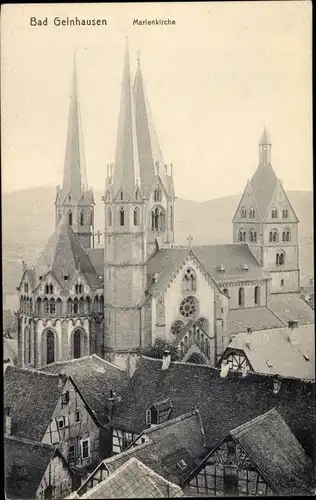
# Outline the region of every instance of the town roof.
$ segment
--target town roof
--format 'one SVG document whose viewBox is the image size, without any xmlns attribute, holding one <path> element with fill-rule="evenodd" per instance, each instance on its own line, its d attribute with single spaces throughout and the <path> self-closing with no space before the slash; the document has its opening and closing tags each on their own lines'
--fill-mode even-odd
<svg viewBox="0 0 316 500">
<path fill-rule="evenodd" d="M 62 372 L 71 377 L 85 400 L 96 417 L 101 424 L 106 424 L 108 421 L 106 411 L 106 407 L 107 401 L 110 396 L 110 390 L 119 395 L 125 390 L 128 384 L 128 376 L 124 370 L 93 354 L 90 356 L 50 364 L 42 368 L 42 372 L 58 374 Z"/>
<path fill-rule="evenodd" d="M 315 412 L 314 403 L 315 383 L 291 378 L 282 378 L 281 387 L 277 394 L 273 394 L 274 376 L 254 373 L 248 373 L 246 377 L 242 377 L 240 373 L 229 371 L 227 378 L 221 378 L 219 369 L 207 366 L 188 363 L 172 362 L 167 370 L 161 370 L 162 360 L 148 358 L 143 356 L 140 360 L 121 402 L 114 412 L 112 427 L 135 433 L 141 433 L 146 427 L 146 411 L 157 401 L 168 398 L 173 402 L 172 416 L 176 417 L 189 411 L 198 408 L 202 418 L 206 438 L 208 442 L 216 444 L 230 429 L 242 424 L 264 412 L 274 407 L 278 409 L 296 436 L 309 453 L 313 453 L 315 434 Z"/>
<path fill-rule="evenodd" d="M 12 366 L 7 366 L 4 376 L 4 407 L 9 407 L 12 424 L 12 435 L 25 438 L 40 442 L 50 421 L 59 398 L 64 388 L 59 386 L 58 376 L 31 369 L 23 369 Z"/>
<path fill-rule="evenodd" d="M 67 217 L 65 215 L 57 226 L 54 232 L 49 239 L 44 249 L 38 258 L 33 268 L 33 283 L 38 283 L 40 276 L 44 276 L 50 270 L 64 289 L 68 289 L 72 279 L 78 271 L 84 276 L 88 284 L 93 288 L 102 288 L 102 282 L 99 278 L 87 254 L 81 245 L 76 234 L 68 223 Z M 64 280 L 64 275 L 68 275 L 68 281 Z"/>
<path fill-rule="evenodd" d="M 47 467 L 55 453 L 55 449 L 53 446 L 11 436 L 5 438 L 4 461 L 5 489 L 7 498 L 18 499 L 25 498 L 34 499 L 40 482 Z"/>
<path fill-rule="evenodd" d="M 287 324 L 291 320 L 296 320 L 300 325 L 309 324 L 315 324 L 315 317 L 314 310 L 303 300 L 296 295 L 288 294 L 281 294 L 279 295 L 271 295 L 268 300 L 268 305 L 274 314 L 280 318 L 283 322 Z"/>
<path fill-rule="evenodd" d="M 282 417 L 276 409 L 273 409 L 234 429 L 230 433 L 236 441 L 238 441 L 244 450 L 252 459 L 264 476 L 274 493 L 281 495 L 290 495 L 306 493 L 311 493 L 314 483 L 313 465 L 300 444 Z"/>
<path fill-rule="evenodd" d="M 12 360 L 13 364 L 16 364 L 18 359 L 18 340 L 14 339 L 9 339 L 5 337 L 3 339 L 3 359 L 4 361 L 8 359 Z"/>
<path fill-rule="evenodd" d="M 291 331 L 288 328 L 274 329 L 263 331 L 253 331 L 250 338 L 250 349 L 248 346 L 248 335 L 245 333 L 240 333 L 233 339 L 224 352 L 223 359 L 232 351 L 239 350 L 245 353 L 252 367 L 255 372 L 273 374 L 279 374 L 286 377 L 293 377 L 310 380 L 315 380 L 315 333 L 313 325 L 304 325 Z"/>
<path fill-rule="evenodd" d="M 280 327 L 284 327 L 286 325 L 268 308 L 263 306 L 263 307 L 242 308 L 238 309 L 229 310 L 227 314 L 227 331 L 231 334 L 246 332 L 248 327 L 252 327 L 253 330 L 262 330 Z"/>
<path fill-rule="evenodd" d="M 179 486 L 168 481 L 145 465 L 134 457 L 130 459 L 104 480 L 81 496 L 82 499 L 102 499 L 107 498 L 111 499 L 130 498 L 171 498 L 184 496 L 183 492 Z"/>
</svg>

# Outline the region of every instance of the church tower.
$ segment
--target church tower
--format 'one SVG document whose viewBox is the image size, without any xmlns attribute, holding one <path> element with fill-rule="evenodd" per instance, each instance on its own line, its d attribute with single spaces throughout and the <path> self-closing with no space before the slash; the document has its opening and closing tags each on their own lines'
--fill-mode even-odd
<svg viewBox="0 0 316 500">
<path fill-rule="evenodd" d="M 300 277 L 298 231 L 299 221 L 283 187 L 282 181 L 277 178 L 271 164 L 272 142 L 265 127 L 259 143 L 259 165 L 251 180 L 247 184 L 233 220 L 233 242 L 247 242 L 258 260 L 271 277 L 271 294 L 300 292 Z"/>
<path fill-rule="evenodd" d="M 66 150 L 64 168 L 63 184 L 61 190 L 58 186 L 55 203 L 55 217 L 56 227 L 64 215 L 67 216 L 69 224 L 77 235 L 81 245 L 85 248 L 91 248 L 92 244 L 92 234 L 94 230 L 94 202 L 92 189 L 88 189 L 84 153 L 82 128 L 78 96 L 76 69 L 76 63 L 74 59 L 73 79 L 69 110 L 68 130 L 66 144 Z"/>
</svg>

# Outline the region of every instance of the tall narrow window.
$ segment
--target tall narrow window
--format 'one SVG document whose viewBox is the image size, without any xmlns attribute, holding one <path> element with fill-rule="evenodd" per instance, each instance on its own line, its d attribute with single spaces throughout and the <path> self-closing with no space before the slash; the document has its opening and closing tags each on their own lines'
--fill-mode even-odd
<svg viewBox="0 0 316 500">
<path fill-rule="evenodd" d="M 254 219 L 255 217 L 255 212 L 254 208 L 251 207 L 249 210 L 249 217 L 250 219 Z"/>
<path fill-rule="evenodd" d="M 72 226 L 73 218 L 72 212 L 70 210 L 68 213 L 68 222 L 70 226 Z"/>
<path fill-rule="evenodd" d="M 108 226 L 112 226 L 112 213 L 111 208 L 108 208 Z"/>
<path fill-rule="evenodd" d="M 156 207 L 152 210 L 151 214 L 152 218 L 152 230 L 159 231 L 163 231 L 165 227 L 165 215 L 164 211 L 162 207 Z"/>
<path fill-rule="evenodd" d="M 283 251 L 279 251 L 276 255 L 276 265 L 279 266 L 284 264 L 285 260 L 285 255 Z"/>
<path fill-rule="evenodd" d="M 274 230 L 270 231 L 269 236 L 269 241 L 272 242 L 278 242 L 278 231 L 276 229 L 272 229 Z"/>
<path fill-rule="evenodd" d="M 244 307 L 244 288 L 239 288 L 238 293 L 238 305 L 242 307 Z"/>
<path fill-rule="evenodd" d="M 284 285 L 284 279 L 281 279 L 280 284 L 281 287 L 285 286 Z"/>
<path fill-rule="evenodd" d="M 282 241 L 285 242 L 289 242 L 290 240 L 290 230 L 286 229 L 288 230 L 283 231 L 282 236 Z"/>
<path fill-rule="evenodd" d="M 124 209 L 122 208 L 120 208 L 120 225 L 123 226 L 124 226 Z"/>
<path fill-rule="evenodd" d="M 246 240 L 246 231 L 245 231 L 242 229 L 241 229 L 238 234 L 238 238 L 239 242 L 245 242 Z"/>
<path fill-rule="evenodd" d="M 288 217 L 288 209 L 283 209 L 282 213 L 282 217 L 285 219 L 289 218 Z"/>
<path fill-rule="evenodd" d="M 241 218 L 243 219 L 247 218 L 247 213 L 246 208 L 242 207 L 241 210 Z"/>
<path fill-rule="evenodd" d="M 251 229 L 250 232 L 250 241 L 253 242 L 257 242 L 257 232 L 253 229 Z"/>
<path fill-rule="evenodd" d="M 46 355 L 47 360 L 47 364 L 53 363 L 55 360 L 55 344 L 54 333 L 50 330 L 48 330 L 46 336 L 46 345 L 47 357 Z"/>
<path fill-rule="evenodd" d="M 74 333 L 73 340 L 73 354 L 75 359 L 80 358 L 81 356 L 81 334 L 80 330 L 76 330 Z"/>
<path fill-rule="evenodd" d="M 56 311 L 55 299 L 51 299 L 49 303 L 49 311 L 51 315 L 55 315 Z"/>
<path fill-rule="evenodd" d="M 139 219 L 140 219 L 139 209 L 137 206 L 134 210 L 133 215 L 133 220 L 134 226 L 135 226 L 139 225 L 140 221 Z"/>
<path fill-rule="evenodd" d="M 277 219 L 278 217 L 278 210 L 274 208 L 273 210 L 272 208 L 271 214 L 271 218 L 273 219 Z"/>
<path fill-rule="evenodd" d="M 85 211 L 81 210 L 80 215 L 80 225 L 83 226 L 84 224 L 84 212 Z"/>
<path fill-rule="evenodd" d="M 256 286 L 254 290 L 254 301 L 256 305 L 259 305 L 260 303 L 260 287 L 258 286 Z"/>
<path fill-rule="evenodd" d="M 120 199 L 123 200 L 123 191 L 121 191 L 120 195 Z"/>
</svg>

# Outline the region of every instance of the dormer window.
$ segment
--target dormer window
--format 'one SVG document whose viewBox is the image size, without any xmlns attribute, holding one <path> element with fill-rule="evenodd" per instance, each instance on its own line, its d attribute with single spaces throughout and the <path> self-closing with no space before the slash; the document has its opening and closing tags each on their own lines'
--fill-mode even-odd
<svg viewBox="0 0 316 500">
<path fill-rule="evenodd" d="M 170 399 L 167 399 L 153 404 L 150 408 L 146 410 L 145 418 L 146 420 L 146 424 L 151 425 L 156 425 L 164 422 L 168 420 L 171 414 L 172 408 L 173 408 L 172 403 Z"/>
<path fill-rule="evenodd" d="M 217 266 L 217 271 L 223 274 L 224 272 L 225 274 L 225 267 L 221 264 Z"/>
<path fill-rule="evenodd" d="M 187 465 L 186 461 L 183 459 L 182 459 L 178 461 L 177 464 L 178 467 L 182 472 L 185 468 L 186 470 Z"/>
<path fill-rule="evenodd" d="M 68 281 L 68 275 L 64 275 L 64 281 Z"/>
<path fill-rule="evenodd" d="M 41 281 L 43 277 L 44 276 L 39 276 L 39 281 Z"/>
<path fill-rule="evenodd" d="M 69 391 L 65 391 L 62 395 L 62 404 L 65 405 L 69 403 Z"/>
<path fill-rule="evenodd" d="M 241 264 L 241 270 L 244 271 L 248 271 L 249 269 L 248 265 L 246 264 Z"/>
</svg>

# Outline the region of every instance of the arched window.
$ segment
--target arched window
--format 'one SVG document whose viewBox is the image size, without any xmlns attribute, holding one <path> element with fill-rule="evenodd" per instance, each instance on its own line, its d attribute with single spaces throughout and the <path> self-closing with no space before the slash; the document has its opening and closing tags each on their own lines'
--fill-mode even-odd
<svg viewBox="0 0 316 500">
<path fill-rule="evenodd" d="M 251 229 L 250 232 L 250 241 L 253 242 L 257 242 L 257 232 L 253 229 Z"/>
<path fill-rule="evenodd" d="M 81 334 L 80 330 L 76 330 L 74 333 L 73 338 L 73 355 L 75 359 L 80 358 L 81 356 Z"/>
<path fill-rule="evenodd" d="M 56 313 L 56 309 L 55 300 L 52 298 L 49 303 L 49 307 L 50 311 L 49 309 L 50 314 L 52 314 L 52 315 Z"/>
<path fill-rule="evenodd" d="M 71 316 L 72 312 L 72 300 L 70 297 L 67 301 L 67 314 L 70 314 Z"/>
<path fill-rule="evenodd" d="M 104 299 L 103 295 L 100 296 L 99 307 L 99 313 L 103 314 L 104 308 Z"/>
<path fill-rule="evenodd" d="M 164 210 L 163 208 L 159 206 L 154 208 L 151 213 L 152 223 L 152 230 L 157 231 L 163 231 L 165 228 L 165 215 Z"/>
<path fill-rule="evenodd" d="M 180 305 L 180 313 L 183 317 L 188 318 L 194 316 L 196 316 L 197 312 L 197 301 L 194 296 L 190 296 L 188 297 L 187 297 L 183 300 L 182 301 Z"/>
<path fill-rule="evenodd" d="M 161 202 L 162 196 L 161 190 L 159 186 L 156 189 L 155 187 L 154 194 L 154 201 L 159 202 Z"/>
<path fill-rule="evenodd" d="M 278 217 L 278 210 L 275 208 L 273 208 L 271 212 L 271 218 L 273 219 L 277 219 Z"/>
<path fill-rule="evenodd" d="M 74 314 L 78 314 L 79 310 L 79 305 L 78 300 L 75 296 L 75 298 L 73 302 L 73 312 Z"/>
<path fill-rule="evenodd" d="M 112 212 L 110 206 L 108 209 L 108 226 L 112 226 Z"/>
<path fill-rule="evenodd" d="M 238 294 L 238 304 L 240 307 L 244 307 L 244 289 L 242 286 L 240 289 L 239 287 Z"/>
<path fill-rule="evenodd" d="M 272 229 L 269 234 L 269 241 L 272 242 L 278 242 L 278 231 L 276 229 Z"/>
<path fill-rule="evenodd" d="M 54 288 L 52 284 L 51 283 L 48 287 L 48 292 L 49 294 L 53 294 L 54 292 Z"/>
<path fill-rule="evenodd" d="M 282 213 L 282 217 L 285 219 L 289 218 L 288 217 L 288 209 L 283 209 Z"/>
<path fill-rule="evenodd" d="M 245 231 L 242 229 L 240 229 L 238 234 L 238 238 L 239 242 L 245 242 L 246 240 L 246 231 Z"/>
<path fill-rule="evenodd" d="M 70 226 L 72 226 L 73 218 L 72 211 L 69 211 L 68 214 L 68 222 Z"/>
<path fill-rule="evenodd" d="M 261 304 L 260 303 L 260 287 L 258 286 L 256 286 L 254 290 L 254 303 L 257 305 Z"/>
<path fill-rule="evenodd" d="M 90 314 L 91 306 L 91 301 L 89 296 L 88 295 L 85 299 L 85 312 L 86 314 Z"/>
<path fill-rule="evenodd" d="M 46 359 L 47 364 L 53 363 L 55 360 L 55 337 L 54 332 L 53 332 L 50 330 L 48 330 L 46 334 Z"/>
<path fill-rule="evenodd" d="M 99 310 L 99 297 L 97 296 L 95 296 L 93 303 L 93 310 L 96 314 Z"/>
<path fill-rule="evenodd" d="M 285 242 L 289 242 L 290 240 L 290 231 L 289 229 L 285 229 L 287 230 L 283 231 L 282 236 L 282 241 Z"/>
<path fill-rule="evenodd" d="M 84 224 L 84 210 L 81 210 L 80 213 L 80 225 L 83 226 Z"/>
<path fill-rule="evenodd" d="M 247 218 L 247 213 L 246 208 L 242 207 L 241 210 L 241 218 L 243 219 Z"/>
<path fill-rule="evenodd" d="M 136 207 L 133 212 L 133 220 L 134 226 L 136 226 L 140 224 L 140 212 L 138 207 Z"/>
<path fill-rule="evenodd" d="M 279 266 L 284 265 L 285 259 L 285 255 L 283 251 L 278 251 L 276 255 L 276 265 Z"/>
<path fill-rule="evenodd" d="M 79 312 L 80 314 L 84 314 L 84 300 L 82 296 L 79 301 Z"/>
<path fill-rule="evenodd" d="M 120 208 L 120 225 L 123 226 L 124 226 L 124 209 L 122 208 Z"/>
<path fill-rule="evenodd" d="M 42 303 L 41 298 L 37 298 L 36 303 L 36 314 L 38 315 L 42 315 Z"/>
<path fill-rule="evenodd" d="M 49 304 L 49 302 L 47 298 L 44 298 L 43 304 L 44 306 L 44 314 L 49 314 L 50 309 Z"/>
<path fill-rule="evenodd" d="M 249 210 L 249 217 L 250 219 L 254 219 L 255 217 L 255 212 L 254 208 L 251 207 Z"/>
<path fill-rule="evenodd" d="M 181 330 L 184 326 L 184 323 L 180 320 L 176 320 L 171 326 L 171 332 L 173 335 L 177 335 Z"/>
<path fill-rule="evenodd" d="M 59 297 L 56 302 L 56 314 L 57 316 L 61 316 L 62 312 L 62 301 Z"/>
<path fill-rule="evenodd" d="M 46 283 L 44 293 L 47 294 L 49 294 L 49 285 L 47 284 Z"/>
<path fill-rule="evenodd" d="M 182 284 L 182 291 L 185 292 L 189 292 L 196 291 L 196 276 L 194 272 L 191 268 L 188 268 L 185 272 L 183 277 Z"/>
<path fill-rule="evenodd" d="M 27 364 L 31 363 L 32 346 L 31 343 L 31 335 L 30 328 L 31 327 L 27 326 L 24 331 L 24 362 Z"/>
</svg>

